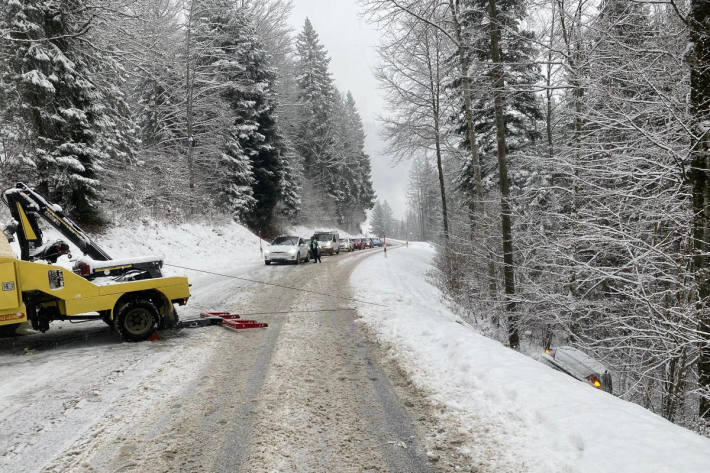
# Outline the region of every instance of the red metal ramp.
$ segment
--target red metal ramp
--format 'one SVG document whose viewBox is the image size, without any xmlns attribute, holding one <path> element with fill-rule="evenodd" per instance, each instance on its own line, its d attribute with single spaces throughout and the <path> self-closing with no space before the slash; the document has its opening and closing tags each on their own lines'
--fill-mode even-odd
<svg viewBox="0 0 710 473">
<path fill-rule="evenodd" d="M 243 320 L 239 315 L 226 312 L 204 312 L 200 313 L 200 318 L 214 319 L 221 318 L 221 325 L 225 327 L 237 330 L 253 328 L 264 328 L 268 327 L 268 323 L 259 322 L 255 320 Z"/>
</svg>

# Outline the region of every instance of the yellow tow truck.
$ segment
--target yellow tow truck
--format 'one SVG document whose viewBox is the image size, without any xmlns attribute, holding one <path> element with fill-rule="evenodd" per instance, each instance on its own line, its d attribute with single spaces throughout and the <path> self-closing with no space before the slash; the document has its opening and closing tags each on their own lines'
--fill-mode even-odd
<svg viewBox="0 0 710 473">
<path fill-rule="evenodd" d="M 3 200 L 8 206 L 13 219 L 0 236 L 0 335 L 12 335 L 21 323 L 30 322 L 33 328 L 43 332 L 49 329 L 49 322 L 53 320 L 82 320 L 99 319 L 116 328 L 124 339 L 138 341 L 147 339 L 159 328 L 175 326 L 179 320 L 173 304 L 184 305 L 190 296 L 188 280 L 184 277 L 163 277 L 160 271 L 162 260 L 153 258 L 138 258 L 114 261 L 55 205 L 48 202 L 23 183 L 3 193 Z M 70 253 L 68 244 L 61 239 L 45 245 L 37 220 L 40 216 L 74 242 L 87 257 L 76 261 L 73 271 L 55 264 L 59 256 Z M 16 235 L 20 243 L 21 257 L 17 258 L 9 242 Z"/>
</svg>

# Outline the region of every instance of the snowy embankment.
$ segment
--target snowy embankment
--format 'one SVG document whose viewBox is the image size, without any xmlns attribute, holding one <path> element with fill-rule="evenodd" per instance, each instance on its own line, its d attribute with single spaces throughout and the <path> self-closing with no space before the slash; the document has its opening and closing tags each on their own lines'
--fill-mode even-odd
<svg viewBox="0 0 710 473">
<path fill-rule="evenodd" d="M 443 422 L 451 427 L 432 443 L 454 441 L 460 450 L 471 458 L 475 471 L 506 472 L 632 472 L 707 473 L 710 469 L 710 440 L 671 423 L 639 406 L 622 400 L 571 378 L 477 333 L 443 305 L 441 292 L 425 281 L 436 251 L 427 244 L 410 243 L 409 247 L 378 254 L 364 260 L 352 274 L 351 283 L 360 298 L 387 305 L 387 309 L 362 303 L 358 309 L 364 322 L 387 348 L 390 355 L 440 410 Z"/>
<path fill-rule="evenodd" d="M 164 258 L 164 273 L 169 276 L 177 275 L 188 277 L 192 286 L 192 296 L 187 309 L 211 310 L 220 309 L 212 306 L 216 290 L 220 287 L 211 288 L 209 284 L 220 283 L 230 283 L 229 279 L 202 272 L 183 269 L 192 268 L 213 273 L 240 275 L 252 274 L 263 266 L 263 261 L 259 246 L 259 239 L 244 226 L 232 222 L 220 224 L 216 226 L 198 223 L 170 224 L 136 223 L 110 229 L 104 234 L 96 236 L 96 240 L 114 259 L 153 255 Z M 269 244 L 262 242 L 263 248 Z"/>
</svg>

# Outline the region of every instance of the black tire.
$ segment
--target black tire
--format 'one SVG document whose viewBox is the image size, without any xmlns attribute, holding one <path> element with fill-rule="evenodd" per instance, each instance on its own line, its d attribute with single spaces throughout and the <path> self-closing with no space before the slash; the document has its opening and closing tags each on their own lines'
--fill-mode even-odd
<svg viewBox="0 0 710 473">
<path fill-rule="evenodd" d="M 125 302 L 117 309 L 117 327 L 123 339 L 129 341 L 142 341 L 148 339 L 155 331 L 159 318 L 159 313 L 154 304 L 147 300 L 138 299 Z"/>
<path fill-rule="evenodd" d="M 9 337 L 10 337 L 14 336 L 18 328 L 21 324 L 17 323 L 15 324 L 4 325 L 0 326 L 0 338 Z"/>
<path fill-rule="evenodd" d="M 269 261 L 265 261 L 265 265 L 270 265 L 271 262 Z"/>
<path fill-rule="evenodd" d="M 300 252 L 297 252 L 295 262 L 294 264 L 297 265 L 299 265 L 301 261 L 300 256 Z"/>
</svg>

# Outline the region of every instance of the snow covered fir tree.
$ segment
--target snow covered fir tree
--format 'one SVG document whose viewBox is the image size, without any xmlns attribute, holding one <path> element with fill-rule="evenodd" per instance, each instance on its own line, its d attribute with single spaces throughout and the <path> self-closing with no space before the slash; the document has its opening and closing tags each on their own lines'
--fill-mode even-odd
<svg viewBox="0 0 710 473">
<path fill-rule="evenodd" d="M 3 151 L 17 153 L 12 161 L 32 173 L 22 178 L 35 183 L 38 189 L 63 205 L 82 222 L 97 223 L 101 220 L 100 201 L 102 197 L 102 170 L 107 160 L 126 159 L 132 154 L 130 136 L 114 132 L 126 127 L 126 107 L 120 95 L 116 97 L 112 85 L 103 83 L 97 76 L 107 72 L 116 72 L 119 66 L 111 59 L 103 59 L 79 39 L 86 34 L 90 24 L 90 14 L 83 9 L 81 1 L 10 1 L 3 9 L 4 30 L 7 34 L 2 40 L 2 72 L 4 114 L 9 126 L 10 148 Z M 117 152 L 128 148 L 128 153 Z"/>
<path fill-rule="evenodd" d="M 303 29 L 297 38 L 295 68 L 298 87 L 297 98 L 301 115 L 295 131 L 294 145 L 303 159 L 304 171 L 304 194 L 307 202 L 304 206 L 305 218 L 318 219 L 317 214 L 335 215 L 337 223 L 355 231 L 365 220 L 365 212 L 373 207 L 374 193 L 371 180 L 369 158 L 364 151 L 364 134 L 362 124 L 354 101 L 350 93 L 344 98 L 334 86 L 328 69 L 329 57 L 310 21 L 306 19 Z"/>
<path fill-rule="evenodd" d="M 364 151 L 364 131 L 352 95 L 341 96 L 329 77 L 327 53 L 308 19 L 301 34 L 294 39 L 268 5 L 250 1 L 192 0 L 181 4 L 167 0 L 139 0 L 116 10 L 99 2 L 91 14 L 81 8 L 82 1 L 12 1 L 0 5 L 2 18 L 0 102 L 2 106 L 3 185 L 20 180 L 39 188 L 81 222 L 100 224 L 111 219 L 110 214 L 150 209 L 149 213 L 191 218 L 209 214 L 225 214 L 269 235 L 288 222 L 309 221 L 357 229 L 374 202 L 369 158 Z M 128 51 L 113 40 L 127 34 Z"/>
</svg>

